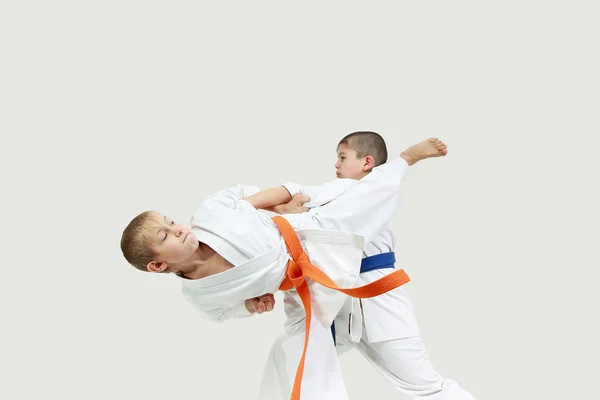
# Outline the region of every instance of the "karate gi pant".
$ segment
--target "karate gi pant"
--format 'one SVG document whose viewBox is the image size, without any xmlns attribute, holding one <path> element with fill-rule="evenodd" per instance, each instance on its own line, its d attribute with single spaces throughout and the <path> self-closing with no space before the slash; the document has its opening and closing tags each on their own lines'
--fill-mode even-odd
<svg viewBox="0 0 600 400">
<path fill-rule="evenodd" d="M 443 377 L 436 372 L 430 360 L 425 347 L 420 337 L 412 337 L 388 340 L 374 343 L 370 343 L 364 339 L 367 333 L 363 331 L 363 336 L 357 344 L 349 339 L 349 335 L 336 335 L 337 352 L 340 357 L 352 349 L 357 349 L 377 371 L 382 376 L 393 385 L 395 389 L 414 399 L 443 400 L 476 400 L 473 396 L 463 389 L 456 381 Z"/>
</svg>

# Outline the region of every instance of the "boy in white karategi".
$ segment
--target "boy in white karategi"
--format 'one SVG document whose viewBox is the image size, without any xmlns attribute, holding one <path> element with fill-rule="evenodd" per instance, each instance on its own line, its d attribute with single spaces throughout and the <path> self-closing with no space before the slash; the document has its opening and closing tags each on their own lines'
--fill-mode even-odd
<svg viewBox="0 0 600 400">
<path fill-rule="evenodd" d="M 437 400 L 473 400 L 473 396 L 460 387 L 454 380 L 442 378 L 434 369 L 423 344 L 411 302 L 402 288 L 398 287 L 377 297 L 363 299 L 349 298 L 332 325 L 332 331 L 339 356 L 354 348 L 358 350 L 382 376 L 392 383 L 396 389 L 414 398 Z M 279 213 L 301 212 L 326 203 L 338 197 L 352 186 L 353 182 L 364 178 L 375 168 L 385 163 L 388 156 L 384 139 L 376 132 L 362 131 L 349 134 L 340 141 L 337 148 L 336 176 L 341 179 L 337 185 L 312 186 L 307 187 L 291 183 L 284 185 L 295 198 L 289 203 L 270 210 Z M 386 228 L 365 245 L 357 286 L 362 286 L 373 282 L 394 271 L 395 256 L 394 252 L 395 238 L 394 230 L 389 223 Z M 275 347 L 271 352 L 272 363 L 282 358 L 276 354 L 280 350 Z M 298 195 L 311 199 L 304 203 Z"/>
<path fill-rule="evenodd" d="M 134 218 L 123 232 L 121 247 L 127 261 L 140 270 L 158 273 L 172 272 L 181 278 L 183 294 L 201 315 L 215 321 L 252 315 L 246 301 L 278 290 L 294 279 L 290 266 L 302 266 L 302 255 L 343 289 L 356 287 L 364 247 L 385 228 L 396 207 L 398 189 L 409 166 L 423 159 L 446 155 L 445 145 L 438 140 L 430 139 L 410 147 L 397 159 L 376 168 L 329 204 L 289 218 L 289 223 L 300 240 L 302 253 L 300 258 L 295 256 L 280 224 L 257 210 L 288 202 L 292 198 L 287 189 L 281 187 L 259 192 L 258 188 L 241 185 L 217 192 L 207 198 L 193 216 L 190 230 L 153 211 L 145 212 Z M 289 346 L 283 350 L 289 360 L 297 356 L 296 366 L 306 365 L 303 377 L 299 368 L 302 386 L 281 395 L 308 400 L 317 399 L 346 400 L 347 396 L 339 368 L 335 349 L 331 344 L 330 326 L 345 302 L 347 295 L 327 288 L 315 280 L 304 281 L 295 289 L 287 287 L 286 294 L 298 301 L 300 288 L 308 290 L 311 297 L 306 309 L 314 308 L 306 327 L 300 324 L 287 325 Z M 302 307 L 297 307 L 288 313 L 288 322 L 302 321 Z M 305 345 L 306 357 L 303 364 L 299 361 L 305 331 L 310 328 Z"/>
</svg>

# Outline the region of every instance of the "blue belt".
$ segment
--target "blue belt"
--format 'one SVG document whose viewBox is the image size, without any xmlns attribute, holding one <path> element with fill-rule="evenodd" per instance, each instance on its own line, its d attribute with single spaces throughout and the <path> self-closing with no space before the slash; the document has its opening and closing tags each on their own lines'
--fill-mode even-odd
<svg viewBox="0 0 600 400">
<path fill-rule="evenodd" d="M 380 269 L 389 268 L 393 268 L 396 261 L 394 252 L 388 252 L 364 258 L 361 263 L 360 273 L 362 273 Z"/>
<path fill-rule="evenodd" d="M 395 258 L 395 252 L 389 252 L 367 257 L 362 259 L 360 270 L 360 274 L 361 273 L 387 268 L 394 268 L 396 259 Z M 336 345 L 335 322 L 331 326 L 331 330 L 335 346 Z"/>
</svg>

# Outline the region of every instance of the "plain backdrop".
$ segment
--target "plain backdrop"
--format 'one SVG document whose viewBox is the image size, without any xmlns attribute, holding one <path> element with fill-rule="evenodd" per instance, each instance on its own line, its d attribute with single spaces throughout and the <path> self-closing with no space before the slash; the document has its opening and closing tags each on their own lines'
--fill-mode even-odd
<svg viewBox="0 0 600 400">
<path fill-rule="evenodd" d="M 184 300 L 175 277 L 144 274 L 127 265 L 119 249 L 120 234 L 130 219 L 145 209 L 156 209 L 185 224 L 207 194 L 240 183 L 268 188 L 289 181 L 317 185 L 333 178 L 337 141 L 352 131 L 373 130 L 385 137 L 392 158 L 414 142 L 437 136 L 448 144 L 449 156 L 415 165 L 405 181 L 397 215 L 397 262 L 413 279 L 405 288 L 412 299 L 427 350 L 438 372 L 457 381 L 478 399 L 597 399 L 598 347 L 598 204 L 600 80 L 598 6 L 594 1 L 372 1 L 291 2 L 273 1 L 2 1 L 0 4 L 0 111 L 2 194 L 1 264 L 0 399 L 255 399 L 266 356 L 285 319 L 280 302 L 272 313 L 216 325 L 202 320 Z M 351 399 L 404 399 L 355 351 L 340 358 Z"/>
</svg>

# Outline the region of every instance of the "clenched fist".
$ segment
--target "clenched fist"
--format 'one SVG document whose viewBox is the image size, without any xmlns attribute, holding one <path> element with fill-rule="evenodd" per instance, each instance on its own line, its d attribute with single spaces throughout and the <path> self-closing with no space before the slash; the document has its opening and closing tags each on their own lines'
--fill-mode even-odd
<svg viewBox="0 0 600 400">
<path fill-rule="evenodd" d="M 309 210 L 308 208 L 304 206 L 304 203 L 308 202 L 312 199 L 308 196 L 303 194 L 295 194 L 292 198 L 288 203 L 281 205 L 275 207 L 275 212 L 282 214 L 290 214 L 301 213 L 305 212 Z"/>
<path fill-rule="evenodd" d="M 245 303 L 247 310 L 251 313 L 256 313 L 261 314 L 264 312 L 272 311 L 274 307 L 275 301 L 273 294 L 268 293 L 261 296 L 246 300 Z"/>
</svg>

